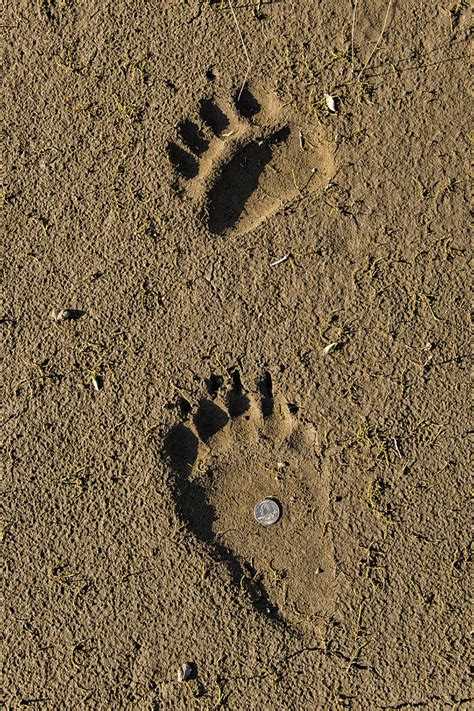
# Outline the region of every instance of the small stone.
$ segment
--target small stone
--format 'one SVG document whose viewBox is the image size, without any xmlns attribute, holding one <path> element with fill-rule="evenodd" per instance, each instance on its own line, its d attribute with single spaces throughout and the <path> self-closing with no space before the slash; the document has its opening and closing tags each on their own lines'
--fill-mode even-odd
<svg viewBox="0 0 474 711">
<path fill-rule="evenodd" d="M 179 668 L 178 673 L 178 680 L 179 682 L 183 682 L 188 681 L 191 677 L 193 670 L 192 664 L 188 663 L 185 663 Z"/>
<path fill-rule="evenodd" d="M 335 97 L 329 94 L 325 94 L 324 96 L 326 105 L 331 113 L 336 113 L 337 109 Z"/>
<path fill-rule="evenodd" d="M 332 342 L 324 347 L 323 350 L 324 354 L 327 355 L 336 348 L 339 344 L 338 342 Z"/>
<path fill-rule="evenodd" d="M 58 322 L 61 322 L 72 319 L 73 315 L 72 311 L 68 309 L 57 311 L 54 308 L 51 312 L 51 318 Z"/>
<path fill-rule="evenodd" d="M 101 377 L 102 376 L 95 376 L 91 378 L 91 381 L 95 390 L 98 391 L 102 389 L 103 385 L 103 381 Z"/>
</svg>

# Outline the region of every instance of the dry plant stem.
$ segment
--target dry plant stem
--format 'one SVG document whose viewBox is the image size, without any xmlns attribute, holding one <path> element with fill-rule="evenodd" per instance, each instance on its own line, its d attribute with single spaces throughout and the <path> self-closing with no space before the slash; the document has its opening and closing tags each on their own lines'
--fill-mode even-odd
<svg viewBox="0 0 474 711">
<path fill-rule="evenodd" d="M 352 19 L 351 36 L 351 74 L 354 75 L 354 38 L 355 24 L 358 1 L 359 0 L 354 0 L 353 15 Z"/>
<path fill-rule="evenodd" d="M 241 42 L 247 61 L 248 65 L 246 73 L 240 90 L 238 96 L 239 101 L 241 96 L 249 75 L 251 67 L 251 62 L 249 54 L 242 35 L 234 9 L 232 0 L 228 0 L 229 6 L 237 29 Z"/>
<path fill-rule="evenodd" d="M 389 0 L 381 32 L 367 60 L 359 74 L 359 79 L 363 75 L 376 51 L 379 46 L 385 32 L 387 26 L 389 14 L 390 12 L 393 0 Z"/>
</svg>

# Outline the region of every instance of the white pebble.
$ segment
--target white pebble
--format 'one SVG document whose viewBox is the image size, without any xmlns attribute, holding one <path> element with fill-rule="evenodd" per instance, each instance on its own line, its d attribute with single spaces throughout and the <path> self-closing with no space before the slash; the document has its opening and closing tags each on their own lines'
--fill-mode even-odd
<svg viewBox="0 0 474 711">
<path fill-rule="evenodd" d="M 335 99 L 332 95 L 326 94 L 324 95 L 326 104 L 328 108 L 332 113 L 336 113 L 337 109 L 336 108 L 336 103 Z"/>
<path fill-rule="evenodd" d="M 58 322 L 60 322 L 68 320 L 72 318 L 72 313 L 70 310 L 66 309 L 58 311 L 57 312 L 54 308 L 51 313 L 51 317 Z"/>
<path fill-rule="evenodd" d="M 179 682 L 183 682 L 189 680 L 192 674 L 193 669 L 191 664 L 187 663 L 185 663 L 179 668 L 178 673 L 178 680 Z"/>
</svg>

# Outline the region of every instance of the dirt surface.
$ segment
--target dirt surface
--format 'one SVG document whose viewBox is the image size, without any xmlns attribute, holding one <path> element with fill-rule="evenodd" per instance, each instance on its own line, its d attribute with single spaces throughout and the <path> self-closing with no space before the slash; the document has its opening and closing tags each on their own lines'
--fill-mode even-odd
<svg viewBox="0 0 474 711">
<path fill-rule="evenodd" d="M 4 676 L 5 708 L 66 709 L 464 709 L 469 707 L 467 624 L 469 538 L 467 523 L 468 359 L 467 110 L 468 3 L 327 1 L 306 0 L 158 1 L 14 0 L 5 9 L 4 91 L 6 111 L 4 212 L 6 221 L 4 336 L 6 475 L 4 489 L 5 621 Z M 266 497 L 277 499 L 283 513 L 278 523 L 264 528 L 253 519 L 254 504 Z M 179 668 L 191 664 L 191 678 L 178 682 Z"/>
</svg>

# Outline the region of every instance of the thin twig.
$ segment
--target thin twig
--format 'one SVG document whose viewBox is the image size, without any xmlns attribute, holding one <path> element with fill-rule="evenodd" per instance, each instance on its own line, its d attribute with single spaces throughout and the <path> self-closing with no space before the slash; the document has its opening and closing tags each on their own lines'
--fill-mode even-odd
<svg viewBox="0 0 474 711">
<path fill-rule="evenodd" d="M 352 76 L 354 73 L 354 39 L 355 25 L 356 15 L 358 0 L 354 0 L 354 4 L 352 21 L 351 36 L 351 70 Z"/>
<path fill-rule="evenodd" d="M 388 19 L 392 4 L 393 0 L 389 0 L 385 17 L 381 32 L 378 39 L 373 48 L 368 58 L 359 75 L 360 78 L 368 66 L 383 37 L 387 25 Z"/>
<path fill-rule="evenodd" d="M 291 255 L 290 253 L 289 253 L 284 256 L 270 263 L 270 267 L 274 267 L 288 260 Z"/>
<path fill-rule="evenodd" d="M 245 44 L 242 33 L 240 29 L 233 5 L 233 0 L 228 0 L 229 6 L 237 29 L 242 45 L 248 64 L 247 71 L 244 78 L 240 91 L 238 95 L 237 101 L 239 101 L 244 88 L 248 78 L 251 68 L 251 62 L 250 57 Z"/>
<path fill-rule="evenodd" d="M 401 452 L 399 447 L 397 438 L 395 437 L 393 437 L 394 447 L 395 451 L 400 459 L 403 459 L 403 456 Z"/>
</svg>

